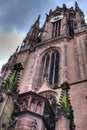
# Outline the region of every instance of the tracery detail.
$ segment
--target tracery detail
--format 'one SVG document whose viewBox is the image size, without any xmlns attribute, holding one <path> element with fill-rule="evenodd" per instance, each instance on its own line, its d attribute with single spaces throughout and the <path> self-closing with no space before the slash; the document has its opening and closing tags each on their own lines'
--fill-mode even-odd
<svg viewBox="0 0 87 130">
<path fill-rule="evenodd" d="M 39 76 L 39 83 L 44 79 L 47 74 L 47 76 L 49 85 L 52 85 L 50 86 L 54 88 L 54 86 L 58 84 L 58 79 L 59 65 L 59 54 L 58 50 L 53 48 L 54 49 L 50 49 L 46 52 L 44 54 L 42 57 L 41 62 L 41 64 Z"/>
</svg>

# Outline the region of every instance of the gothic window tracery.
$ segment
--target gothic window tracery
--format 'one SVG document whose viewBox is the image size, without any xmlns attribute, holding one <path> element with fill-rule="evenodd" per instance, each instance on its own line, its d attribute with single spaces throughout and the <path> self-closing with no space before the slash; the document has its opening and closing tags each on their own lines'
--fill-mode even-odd
<svg viewBox="0 0 87 130">
<path fill-rule="evenodd" d="M 58 79 L 59 65 L 59 52 L 55 49 L 51 49 L 47 51 L 47 53 L 46 51 L 42 57 L 40 70 L 39 77 L 39 82 L 43 80 L 47 74 L 47 77 L 49 85 L 53 85 L 58 84 Z"/>
</svg>

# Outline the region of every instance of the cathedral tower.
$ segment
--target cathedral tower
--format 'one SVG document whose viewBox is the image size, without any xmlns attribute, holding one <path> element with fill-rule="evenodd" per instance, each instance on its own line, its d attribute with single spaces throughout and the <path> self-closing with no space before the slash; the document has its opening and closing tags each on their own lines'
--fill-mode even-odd
<svg viewBox="0 0 87 130">
<path fill-rule="evenodd" d="M 11 118 L 8 124 L 6 120 L 1 120 L 7 115 L 5 115 L 8 109 L 4 109 L 5 107 L 9 108 L 9 106 L 12 102 L 13 98 L 11 93 L 10 95 L 4 91 L 3 92 L 1 99 L 5 96 L 9 96 L 9 102 L 3 108 L 3 104 L 5 104 L 5 98 L 0 101 L 1 112 L 0 117 L 2 130 L 6 127 L 9 130 L 86 130 L 87 116 L 87 69 L 87 26 L 85 22 L 84 14 L 76 1 L 75 7 L 68 8 L 64 3 L 62 7 L 56 7 L 55 11 L 50 10 L 48 15 L 47 13 L 46 18 L 44 25 L 41 29 L 39 25 L 40 19 L 40 15 L 30 29 L 22 43 L 20 48 L 17 48 L 16 52 L 11 56 L 7 63 L 3 66 L 1 71 L 2 75 L 0 79 L 1 85 L 2 86 L 3 82 L 8 81 L 9 78 L 13 69 L 14 64 L 19 65 L 20 62 L 23 67 L 20 73 L 20 80 L 19 85 L 17 91 L 19 91 L 18 98 L 13 105 Z M 2 117 L 3 114 L 3 118 Z"/>
</svg>

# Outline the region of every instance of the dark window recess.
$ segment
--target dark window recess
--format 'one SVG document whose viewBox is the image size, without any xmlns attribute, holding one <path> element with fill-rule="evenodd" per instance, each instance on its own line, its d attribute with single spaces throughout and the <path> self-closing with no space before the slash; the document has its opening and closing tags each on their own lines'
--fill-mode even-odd
<svg viewBox="0 0 87 130">
<path fill-rule="evenodd" d="M 87 57 L 87 40 L 85 44 L 85 49 L 86 55 Z"/>
<path fill-rule="evenodd" d="M 61 20 L 54 22 L 53 24 L 52 37 L 56 37 L 60 36 L 60 32 Z"/>
<path fill-rule="evenodd" d="M 70 20 L 69 23 L 69 34 L 70 36 L 74 36 L 74 32 L 73 25 L 73 20 Z"/>
<path fill-rule="evenodd" d="M 59 68 L 59 52 L 57 50 L 53 49 L 54 50 L 51 50 L 45 53 L 42 58 L 41 63 L 40 71 L 39 74 L 39 78 L 38 82 L 41 84 L 40 82 L 44 79 L 45 76 L 47 76 L 48 82 L 49 84 L 55 86 L 53 85 L 58 84 L 58 80 Z"/>
<path fill-rule="evenodd" d="M 52 54 L 51 59 L 50 71 L 49 80 L 49 84 L 52 84 L 53 78 L 54 66 L 54 54 Z"/>
<path fill-rule="evenodd" d="M 59 65 L 58 60 L 59 62 L 59 57 L 58 53 L 56 53 L 56 57 L 55 64 L 55 74 L 54 79 L 54 83 L 58 83 L 58 75 L 59 69 Z"/>
</svg>

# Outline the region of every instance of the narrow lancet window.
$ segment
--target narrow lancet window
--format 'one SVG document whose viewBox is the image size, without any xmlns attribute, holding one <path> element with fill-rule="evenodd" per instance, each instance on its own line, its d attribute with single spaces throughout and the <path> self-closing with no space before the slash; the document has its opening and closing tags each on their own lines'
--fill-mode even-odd
<svg viewBox="0 0 87 130">
<path fill-rule="evenodd" d="M 74 36 L 73 24 L 73 20 L 70 20 L 69 23 L 69 34 L 70 36 Z"/>
<path fill-rule="evenodd" d="M 60 32 L 61 20 L 54 22 L 53 25 L 52 36 L 53 38 L 56 37 L 60 36 Z"/>
</svg>

